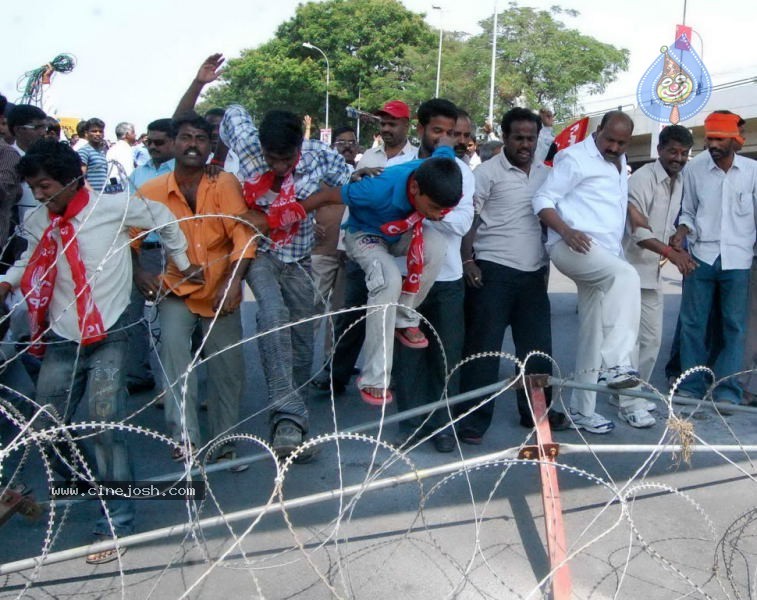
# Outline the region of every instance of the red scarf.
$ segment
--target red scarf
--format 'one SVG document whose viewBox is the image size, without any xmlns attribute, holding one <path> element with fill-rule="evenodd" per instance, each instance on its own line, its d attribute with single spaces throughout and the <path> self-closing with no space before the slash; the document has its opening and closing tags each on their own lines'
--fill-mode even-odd
<svg viewBox="0 0 757 600">
<path fill-rule="evenodd" d="M 271 189 L 276 177 L 272 170 L 255 177 L 249 181 L 245 181 L 243 187 L 244 198 L 249 208 L 253 208 L 267 214 L 277 214 L 286 213 L 296 202 L 294 180 L 294 172 L 300 157 L 298 156 L 297 160 L 291 170 L 284 178 L 281 184 L 280 190 L 276 198 L 270 205 L 267 211 L 257 205 L 257 200 Z M 277 229 L 270 229 L 269 236 L 275 246 L 279 247 L 289 244 L 294 236 L 298 233 L 300 225 L 299 220 L 291 224 Z"/>
<path fill-rule="evenodd" d="M 78 243 L 75 230 L 70 220 L 85 208 L 89 200 L 89 193 L 83 186 L 74 195 L 62 215 L 49 212 L 50 224 L 45 230 L 30 259 L 21 280 L 21 289 L 25 296 L 28 306 L 32 341 L 29 351 L 32 355 L 42 358 L 45 348 L 40 339 L 48 325 L 47 314 L 52 297 L 57 274 L 57 243 L 53 235 L 54 231 L 59 228 L 65 256 L 71 270 L 75 288 L 77 313 L 82 345 L 89 345 L 105 339 L 106 335 L 101 316 L 93 301 L 90 287 L 87 281 L 86 270 L 80 256 Z"/>
<path fill-rule="evenodd" d="M 416 210 L 406 218 L 388 222 L 380 226 L 382 233 L 392 236 L 396 236 L 406 232 L 412 228 L 412 236 L 407 255 L 407 275 L 403 282 L 402 290 L 407 293 L 415 294 L 419 292 L 423 270 L 424 256 L 423 221 L 425 216 Z M 415 199 L 408 189 L 412 178 L 408 178 L 407 196 L 410 203 L 415 209 Z M 444 214 L 450 211 L 446 210 Z"/>
</svg>

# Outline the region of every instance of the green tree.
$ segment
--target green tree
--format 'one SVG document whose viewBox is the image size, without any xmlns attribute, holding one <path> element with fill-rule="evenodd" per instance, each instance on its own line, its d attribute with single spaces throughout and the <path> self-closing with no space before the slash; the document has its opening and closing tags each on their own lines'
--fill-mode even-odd
<svg viewBox="0 0 757 600">
<path fill-rule="evenodd" d="M 498 14 L 497 35 L 497 54 L 495 80 L 495 115 L 500 115 L 518 102 L 535 109 L 546 104 L 553 106 L 558 118 L 571 116 L 581 94 L 600 94 L 628 65 L 628 51 L 599 41 L 567 27 L 559 19 L 563 14 L 574 18 L 579 13 L 555 6 L 548 11 L 518 6 L 512 2 L 508 9 Z M 490 81 L 492 17 L 480 22 L 483 32 L 473 37 L 458 33 L 445 34 L 442 62 L 441 94 L 469 110 L 479 124 L 488 113 Z M 436 55 L 413 54 L 411 69 L 419 72 L 426 70 Z M 428 97 L 434 90 L 435 81 L 416 81 L 418 95 Z"/>
<path fill-rule="evenodd" d="M 404 98 L 404 89 L 409 86 L 414 74 L 406 56 L 410 52 L 434 52 L 434 34 L 421 16 L 407 10 L 396 0 L 328 0 L 321 3 L 311 2 L 299 5 L 293 18 L 281 25 L 272 40 L 255 49 L 245 50 L 239 58 L 230 60 L 220 85 L 207 93 L 204 105 L 240 102 L 257 116 L 272 108 L 288 108 L 297 112 L 310 114 L 319 125 L 323 126 L 325 87 L 325 62 L 320 52 L 301 46 L 305 42 L 309 42 L 320 48 L 327 56 L 330 64 L 330 122 L 335 124 L 346 121 L 344 109 L 359 102 L 362 107 L 374 109 L 390 98 Z"/>
</svg>

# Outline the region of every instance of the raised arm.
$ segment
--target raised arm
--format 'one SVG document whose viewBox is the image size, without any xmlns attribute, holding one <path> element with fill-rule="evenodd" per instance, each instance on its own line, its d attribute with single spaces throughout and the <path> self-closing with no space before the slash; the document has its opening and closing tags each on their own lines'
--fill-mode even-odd
<svg viewBox="0 0 757 600">
<path fill-rule="evenodd" d="M 219 71 L 225 59 L 221 53 L 215 53 L 206 58 L 200 67 L 195 77 L 181 99 L 174 113 L 174 117 L 193 110 L 205 85 L 218 79 L 219 75 Z"/>
</svg>

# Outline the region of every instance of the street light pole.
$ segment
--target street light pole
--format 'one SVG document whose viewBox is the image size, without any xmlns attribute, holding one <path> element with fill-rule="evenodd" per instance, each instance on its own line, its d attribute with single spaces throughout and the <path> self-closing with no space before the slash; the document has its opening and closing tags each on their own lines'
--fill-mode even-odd
<svg viewBox="0 0 757 600">
<path fill-rule="evenodd" d="M 313 49 L 321 53 L 325 60 L 326 64 L 326 93 L 325 116 L 325 129 L 329 129 L 329 95 L 330 73 L 330 67 L 328 59 L 324 51 L 318 47 L 308 42 L 304 42 L 302 46 L 309 49 Z"/>
<path fill-rule="evenodd" d="M 492 41 L 491 69 L 490 84 L 489 111 L 489 123 L 494 131 L 494 102 L 495 80 L 496 57 L 497 43 L 498 12 L 497 5 L 497 0 L 494 0 L 494 13 L 493 18 Z"/>
<path fill-rule="evenodd" d="M 441 6 L 436 5 L 432 5 L 432 10 L 439 10 L 439 41 L 438 50 L 437 71 L 436 82 L 435 97 L 439 98 L 440 86 L 441 60 L 442 54 L 443 29 L 442 28 L 442 10 Z"/>
</svg>

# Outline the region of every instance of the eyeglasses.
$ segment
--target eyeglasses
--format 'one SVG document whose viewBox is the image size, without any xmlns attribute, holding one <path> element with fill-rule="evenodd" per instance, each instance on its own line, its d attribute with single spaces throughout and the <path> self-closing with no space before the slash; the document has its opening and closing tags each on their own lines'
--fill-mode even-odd
<svg viewBox="0 0 757 600">
<path fill-rule="evenodd" d="M 40 124 L 34 125 L 30 124 L 26 124 L 24 125 L 20 125 L 16 127 L 25 129 L 37 131 L 42 130 L 46 130 L 48 126 L 46 125 L 48 124 Z"/>
<path fill-rule="evenodd" d="M 167 143 L 167 140 L 163 139 L 149 139 L 149 138 L 144 141 L 147 146 L 152 145 L 157 147 L 161 147 Z"/>
<path fill-rule="evenodd" d="M 335 142 L 334 145 L 341 148 L 348 147 L 356 146 L 358 142 L 349 140 L 345 141 L 340 140 Z"/>
</svg>

